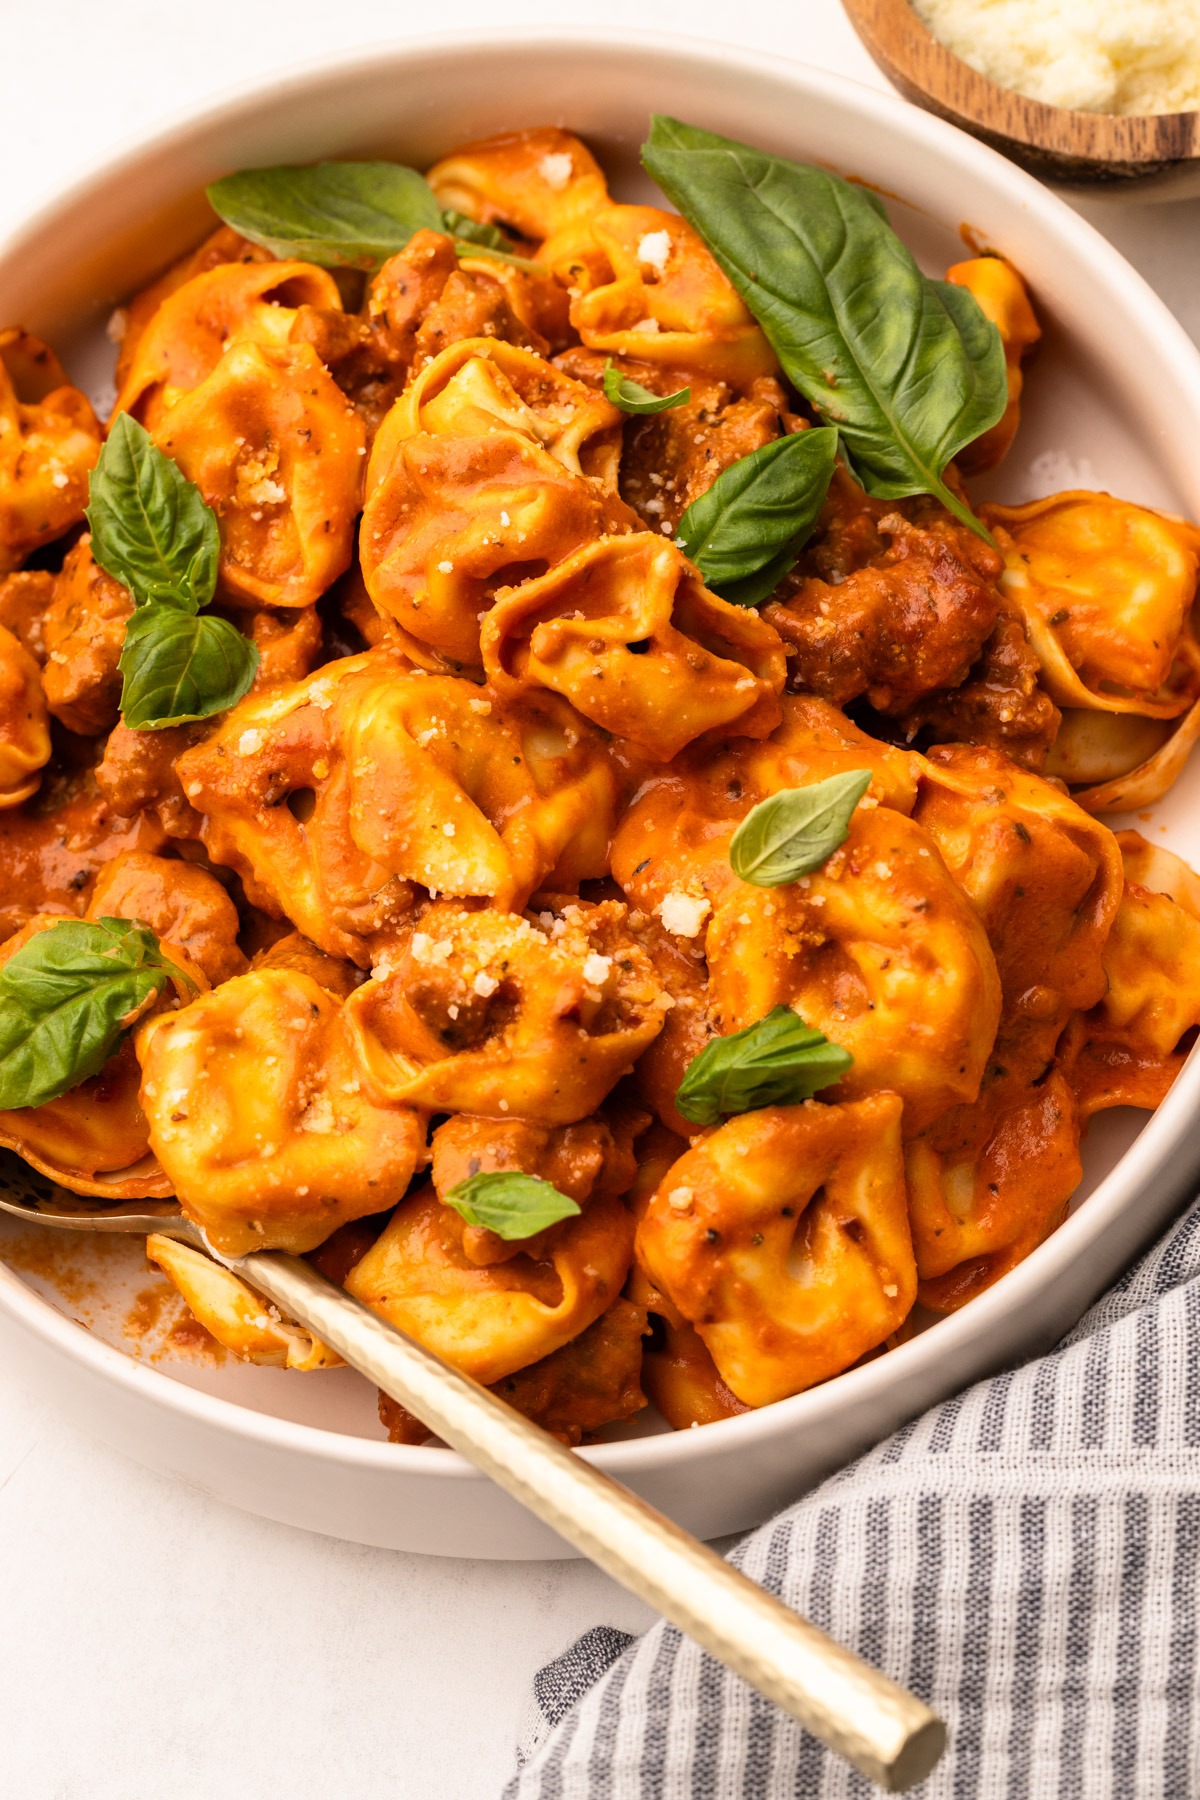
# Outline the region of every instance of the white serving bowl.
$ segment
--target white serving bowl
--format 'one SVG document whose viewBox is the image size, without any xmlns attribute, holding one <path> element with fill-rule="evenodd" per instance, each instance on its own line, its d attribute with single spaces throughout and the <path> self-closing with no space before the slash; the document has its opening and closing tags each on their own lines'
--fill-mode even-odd
<svg viewBox="0 0 1200 1800">
<path fill-rule="evenodd" d="M 1047 331 L 1016 449 L 990 487 L 1009 500 L 1082 484 L 1200 516 L 1200 355 L 1156 295 L 1094 230 L 1028 175 L 954 128 L 897 100 L 783 59 L 681 40 L 591 31 L 520 33 L 377 48 L 243 91 L 160 132 L 92 174 L 0 247 L 0 323 L 23 322 L 58 346 L 75 375 L 101 394 L 112 354 L 99 329 L 112 306 L 205 231 L 204 183 L 240 166 L 381 154 L 424 166 L 455 144 L 515 126 L 562 122 L 589 140 L 626 198 L 648 193 L 636 160 L 650 112 L 659 110 L 861 178 L 885 192 L 895 225 L 933 271 L 965 255 L 963 236 L 1006 252 L 1030 279 Z M 4 1360 L 77 1421 L 140 1460 L 241 1507 L 302 1527 L 365 1543 L 440 1554 L 519 1559 L 567 1554 L 559 1539 L 450 1451 L 392 1446 L 381 1440 L 369 1388 L 349 1371 L 303 1378 L 241 1366 L 136 1360 L 114 1321 L 83 1330 L 53 1285 L 18 1269 L 0 1268 L 0 1337 Z M 1055 1341 L 1181 1203 L 1200 1175 L 1200 1061 L 1191 1060 L 1157 1116 L 1105 1114 L 1086 1144 L 1083 1201 L 1047 1243 L 974 1303 L 892 1352 L 796 1398 L 701 1430 L 630 1437 L 583 1453 L 703 1537 L 753 1526 L 824 1473 L 967 1381 Z M 1192 769 L 1154 816 L 1168 843 L 1200 861 L 1200 771 Z M 97 1279 L 134 1279 L 139 1250 L 132 1244 Z"/>
</svg>

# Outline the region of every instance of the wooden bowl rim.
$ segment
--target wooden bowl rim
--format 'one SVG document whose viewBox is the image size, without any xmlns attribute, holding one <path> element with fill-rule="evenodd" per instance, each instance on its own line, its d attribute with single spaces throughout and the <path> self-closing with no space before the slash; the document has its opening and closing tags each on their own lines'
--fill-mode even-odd
<svg viewBox="0 0 1200 1800">
<path fill-rule="evenodd" d="M 872 56 L 910 97 L 932 102 L 934 109 L 953 121 L 964 120 L 996 140 L 1018 144 L 1029 150 L 1081 162 L 1157 168 L 1167 164 L 1200 160 L 1200 109 L 1174 113 L 1126 115 L 1097 113 L 1051 106 L 1006 88 L 980 72 L 940 41 L 916 11 L 912 0 L 842 0 L 848 17 Z M 920 80 L 908 52 L 919 45 Z M 882 29 L 889 24 L 900 27 L 894 38 Z"/>
</svg>

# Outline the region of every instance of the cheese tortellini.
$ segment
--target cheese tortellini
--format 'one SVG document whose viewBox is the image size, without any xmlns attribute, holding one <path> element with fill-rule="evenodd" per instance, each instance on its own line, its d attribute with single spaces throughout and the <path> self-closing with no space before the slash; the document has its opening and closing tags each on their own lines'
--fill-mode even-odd
<svg viewBox="0 0 1200 1800">
<path fill-rule="evenodd" d="M 603 873 L 608 834 L 616 802 L 616 782 L 594 733 L 552 697 L 513 707 L 483 697 L 469 681 L 414 673 L 395 652 L 383 647 L 243 701 L 208 740 L 179 758 L 179 773 L 189 800 L 207 817 L 206 840 L 214 859 L 238 870 L 259 905 L 292 921 L 327 952 L 367 965 L 373 944 L 394 935 L 413 907 L 414 883 L 433 893 L 488 899 L 501 908 L 518 908 L 544 881 L 570 886 Z"/>
<path fill-rule="evenodd" d="M 900 1136 L 901 1103 L 894 1094 L 881 1093 L 857 1102 L 767 1109 L 731 1120 L 685 1153 L 664 1175 L 637 1228 L 638 1259 L 705 1344 L 724 1382 L 739 1400 L 757 1406 L 799 1391 L 854 1362 L 899 1327 L 913 1306 L 916 1284 Z"/>
<path fill-rule="evenodd" d="M 679 551 L 646 533 L 595 540 L 544 575 L 503 591 L 483 623 L 482 658 L 491 685 L 502 695 L 546 688 L 567 698 L 582 716 L 665 762 L 698 737 L 736 726 L 740 736 L 766 736 L 779 722 L 785 663 L 777 639 L 752 611 L 729 605 L 707 590 Z"/>
<path fill-rule="evenodd" d="M 626 930 L 623 907 L 612 901 L 595 906 L 576 902 L 532 916 L 466 909 L 441 900 L 427 909 L 400 947 L 374 966 L 373 978 L 354 994 L 346 1009 L 362 1056 L 380 1089 L 400 1101 L 440 1111 L 462 1111 L 494 1118 L 513 1114 L 554 1124 L 568 1124 L 592 1112 L 658 1034 L 668 1002 L 650 961 Z"/>
<path fill-rule="evenodd" d="M 377 1089 L 346 1014 L 345 995 L 353 974 L 319 954 L 269 954 L 260 965 L 203 995 L 181 1012 L 152 1019 L 139 1029 L 137 1047 L 150 1142 L 183 1207 L 219 1250 L 232 1256 L 265 1246 L 312 1250 L 343 1223 L 398 1202 L 422 1156 L 425 1133 L 423 1116 Z"/>
<path fill-rule="evenodd" d="M 81 522 L 87 497 L 89 474 L 97 459 L 102 445 L 101 427 L 85 394 L 70 385 L 56 356 L 41 340 L 18 328 L 0 328 L 0 577 L 20 567 L 30 554 Z"/>
</svg>

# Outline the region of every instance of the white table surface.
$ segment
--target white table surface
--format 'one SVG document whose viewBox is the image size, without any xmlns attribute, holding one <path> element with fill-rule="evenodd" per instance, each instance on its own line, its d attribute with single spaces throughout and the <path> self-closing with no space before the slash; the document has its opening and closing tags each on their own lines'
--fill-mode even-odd
<svg viewBox="0 0 1200 1800">
<path fill-rule="evenodd" d="M 592 1623 L 640 1629 L 650 1614 L 597 1571 L 579 1563 L 499 1564 L 408 1556 L 327 1540 L 240 1514 L 128 1462 L 39 1410 L 0 1370 L 0 1793 L 15 1800 L 244 1800 L 280 1794 L 300 1800 L 496 1800 L 506 1774 L 531 1674 Z M 6 0 L 3 6 L 4 126 L 0 234 L 111 147 L 223 88 L 333 51 L 429 29 L 495 29 L 499 24 L 603 24 L 733 39 L 884 85 L 832 0 L 603 0 L 445 1 L 432 11 L 364 0 L 346 7 L 319 0 L 212 0 L 186 9 L 178 0 Z M 1200 202 L 1170 207 L 1087 208 L 1200 338 L 1200 284 L 1195 281 Z"/>
</svg>

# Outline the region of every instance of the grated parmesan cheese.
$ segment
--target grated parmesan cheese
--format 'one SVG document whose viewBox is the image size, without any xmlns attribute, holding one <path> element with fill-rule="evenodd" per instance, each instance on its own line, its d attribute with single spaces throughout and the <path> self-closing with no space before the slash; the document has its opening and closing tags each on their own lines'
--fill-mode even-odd
<svg viewBox="0 0 1200 1800">
<path fill-rule="evenodd" d="M 656 269 L 661 275 L 665 270 L 671 248 L 670 234 L 666 229 L 646 234 L 639 240 L 637 253 L 639 261 Z"/>
<path fill-rule="evenodd" d="M 916 10 L 938 39 L 973 68 L 1005 87 L 1048 105 L 1109 114 L 1139 115 L 1200 109 L 1200 11 L 1193 0 L 914 0 Z"/>
<path fill-rule="evenodd" d="M 711 907 L 708 899 L 694 897 L 679 891 L 667 893 L 656 910 L 665 928 L 674 935 L 691 938 L 698 934 Z"/>
<path fill-rule="evenodd" d="M 564 189 L 571 180 L 573 173 L 573 161 L 570 152 L 546 153 L 537 164 L 539 173 L 548 186 L 557 191 Z"/>
<path fill-rule="evenodd" d="M 300 1129 L 306 1132 L 324 1135 L 330 1133 L 334 1129 L 335 1120 L 332 1105 L 327 1095 L 319 1095 L 309 1106 L 298 1121 Z"/>
</svg>

